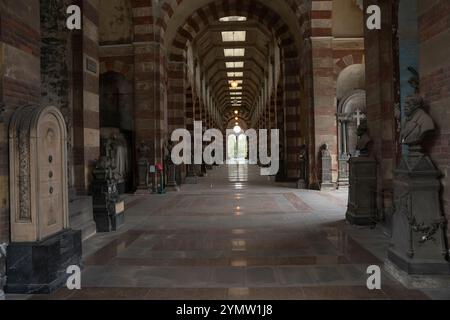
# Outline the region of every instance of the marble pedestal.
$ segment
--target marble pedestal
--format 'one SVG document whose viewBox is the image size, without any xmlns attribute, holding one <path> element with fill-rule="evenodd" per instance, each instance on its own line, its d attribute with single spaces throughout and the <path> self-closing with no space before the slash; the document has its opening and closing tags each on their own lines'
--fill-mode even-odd
<svg viewBox="0 0 450 320">
<path fill-rule="evenodd" d="M 8 246 L 7 261 L 7 279 L 6 292 L 12 294 L 49 294 L 64 285 L 69 275 L 66 273 L 68 266 L 75 265 L 81 267 L 82 254 L 81 231 L 75 231 L 69 229 L 38 242 L 22 243 L 12 243 Z"/>
<path fill-rule="evenodd" d="M 337 189 L 335 185 L 332 181 L 332 160 L 331 156 L 327 155 L 329 156 L 322 156 L 321 161 L 321 184 L 320 188 L 324 191 L 329 191 Z"/>
<path fill-rule="evenodd" d="M 388 254 L 388 259 L 396 266 L 409 274 L 425 275 L 430 274 L 450 274 L 450 264 L 448 260 L 448 252 L 446 234 L 447 223 L 442 213 L 439 194 L 441 188 L 439 178 L 441 174 L 435 167 L 429 157 L 418 153 L 414 153 L 402 159 L 398 169 L 394 171 L 394 209 L 392 242 Z"/>
<path fill-rule="evenodd" d="M 149 194 L 151 193 L 149 185 L 149 164 L 148 160 L 144 159 L 140 159 L 138 163 L 138 176 L 137 180 L 138 184 L 136 194 Z"/>
<path fill-rule="evenodd" d="M 342 155 L 342 153 L 339 157 L 339 164 L 338 185 L 338 189 L 348 189 L 349 185 L 349 170 L 348 166 L 349 166 L 348 162 L 350 158 L 348 155 Z"/>
<path fill-rule="evenodd" d="M 117 231 L 120 226 L 124 223 L 125 217 L 125 206 L 124 201 L 110 202 L 107 206 L 94 206 L 94 219 L 96 223 L 97 232 L 110 232 Z"/>
<path fill-rule="evenodd" d="M 346 214 L 346 218 L 349 223 L 356 225 L 371 225 L 375 223 L 376 213 L 376 201 L 375 197 L 376 193 L 377 175 L 377 164 L 375 160 L 369 157 L 352 157 L 349 161 L 349 196 L 348 209 Z"/>
</svg>

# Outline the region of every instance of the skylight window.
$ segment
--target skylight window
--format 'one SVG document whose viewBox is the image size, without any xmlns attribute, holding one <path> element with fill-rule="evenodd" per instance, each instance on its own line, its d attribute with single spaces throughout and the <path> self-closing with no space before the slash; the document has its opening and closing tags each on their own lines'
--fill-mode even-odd
<svg viewBox="0 0 450 320">
<path fill-rule="evenodd" d="M 222 38 L 223 42 L 245 42 L 246 40 L 246 31 L 223 31 L 222 34 Z"/>
<path fill-rule="evenodd" d="M 234 88 L 235 87 L 230 87 L 230 90 L 242 90 L 242 86 L 241 86 Z"/>
<path fill-rule="evenodd" d="M 247 21 L 247 17 L 241 16 L 227 16 L 229 17 L 224 17 L 219 19 L 221 23 L 222 22 L 240 22 Z"/>
<path fill-rule="evenodd" d="M 228 83 L 231 84 L 234 82 L 235 83 L 242 85 L 243 84 L 243 80 L 229 80 Z"/>
<path fill-rule="evenodd" d="M 224 53 L 225 57 L 241 57 L 245 56 L 245 49 L 243 48 L 236 48 L 232 49 L 224 49 Z"/>
<path fill-rule="evenodd" d="M 240 62 L 226 62 L 226 68 L 244 68 L 244 62 L 242 61 Z"/>
<path fill-rule="evenodd" d="M 244 73 L 242 72 L 228 72 L 227 75 L 229 78 L 242 78 L 244 75 Z"/>
<path fill-rule="evenodd" d="M 242 92 L 230 92 L 230 95 L 233 96 L 242 96 Z"/>
</svg>

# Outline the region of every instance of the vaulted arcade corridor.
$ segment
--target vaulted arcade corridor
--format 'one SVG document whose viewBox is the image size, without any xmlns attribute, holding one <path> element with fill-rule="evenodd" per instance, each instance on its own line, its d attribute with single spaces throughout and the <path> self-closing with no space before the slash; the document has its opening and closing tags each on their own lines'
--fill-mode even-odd
<svg viewBox="0 0 450 320">
<path fill-rule="evenodd" d="M 450 261 L 448 220 L 450 216 L 450 24 L 450 0 L 0 0 L 0 298 L 17 299 L 202 299 L 450 299 Z M 370 290 L 368 266 L 381 269 L 381 289 Z M 82 288 L 66 289 L 69 270 L 80 271 Z"/>
</svg>

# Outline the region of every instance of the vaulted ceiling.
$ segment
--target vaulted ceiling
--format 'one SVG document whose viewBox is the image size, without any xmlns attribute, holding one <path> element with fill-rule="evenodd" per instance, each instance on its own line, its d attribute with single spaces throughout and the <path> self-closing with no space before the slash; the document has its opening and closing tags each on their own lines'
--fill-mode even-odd
<svg viewBox="0 0 450 320">
<path fill-rule="evenodd" d="M 214 23 L 197 35 L 192 44 L 194 49 L 197 53 L 198 60 L 211 93 L 215 100 L 218 108 L 224 116 L 228 115 L 233 116 L 236 109 L 240 110 L 240 117 L 251 114 L 256 104 L 256 99 L 261 93 L 261 88 L 264 88 L 264 79 L 267 77 L 270 59 L 270 47 L 272 36 L 269 31 L 256 21 L 249 20 L 244 17 L 232 16 L 227 19 L 223 19 Z"/>
</svg>

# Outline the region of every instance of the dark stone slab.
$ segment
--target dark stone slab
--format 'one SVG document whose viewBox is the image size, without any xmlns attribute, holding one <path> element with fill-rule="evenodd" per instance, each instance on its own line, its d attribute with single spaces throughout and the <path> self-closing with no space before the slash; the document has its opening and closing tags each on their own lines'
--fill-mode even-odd
<svg viewBox="0 0 450 320">
<path fill-rule="evenodd" d="M 24 243 L 12 243 L 8 246 L 7 263 L 7 279 L 6 292 L 12 294 L 48 294 L 63 286 L 66 282 L 69 275 L 66 272 L 68 267 L 72 265 L 76 265 L 81 267 L 82 255 L 82 250 L 81 231 L 75 231 L 69 229 L 40 242 Z"/>
</svg>

